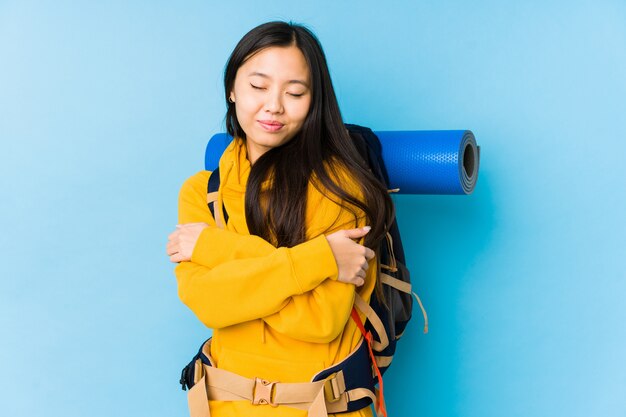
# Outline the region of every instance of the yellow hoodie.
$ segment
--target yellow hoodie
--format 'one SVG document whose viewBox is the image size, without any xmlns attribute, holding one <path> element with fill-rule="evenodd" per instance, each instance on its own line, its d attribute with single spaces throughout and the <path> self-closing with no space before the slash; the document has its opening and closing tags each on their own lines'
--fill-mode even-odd
<svg viewBox="0 0 626 417">
<path fill-rule="evenodd" d="M 246 225 L 244 206 L 246 185 L 251 168 L 243 140 L 235 139 L 220 158 L 220 180 L 219 201 L 224 203 L 229 219 L 225 229 L 218 228 L 207 206 L 207 184 L 210 171 L 201 171 L 189 178 L 182 186 L 179 197 L 179 223 L 205 222 L 210 225 L 200 234 L 190 261 L 179 263 L 175 268 L 179 297 L 213 333 L 211 354 L 218 367 L 249 378 L 260 377 L 270 381 L 291 382 L 309 382 L 317 372 L 341 361 L 357 346 L 362 335 L 350 317 L 356 290 L 368 303 L 375 284 L 375 259 L 370 262 L 365 285 L 359 288 L 337 281 L 337 265 L 325 235 L 338 230 L 365 226 L 363 212 L 358 218 L 309 184 L 306 217 L 307 241 L 290 248 L 276 247 L 259 237 L 250 235 Z M 239 416 L 306 417 L 307 411 L 286 406 L 254 405 L 247 401 L 210 401 L 211 416 Z M 341 414 L 346 417 L 372 416 L 371 408 L 367 408 L 355 412 Z M 342 174 L 341 185 L 357 191 L 354 181 Z"/>
</svg>

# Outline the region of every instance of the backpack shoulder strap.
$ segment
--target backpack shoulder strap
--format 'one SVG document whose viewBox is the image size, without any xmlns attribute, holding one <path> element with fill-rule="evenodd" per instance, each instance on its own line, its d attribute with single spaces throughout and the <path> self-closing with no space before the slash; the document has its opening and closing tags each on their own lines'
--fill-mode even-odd
<svg viewBox="0 0 626 417">
<path fill-rule="evenodd" d="M 224 205 L 222 205 L 223 212 L 224 216 L 224 219 L 222 223 L 220 210 L 215 210 L 218 202 L 218 193 L 220 182 L 219 166 L 210 174 L 209 180 L 207 186 L 207 204 L 215 220 L 218 227 L 223 228 L 228 220 L 228 214 Z"/>
<path fill-rule="evenodd" d="M 207 202 L 209 205 L 209 209 L 214 216 L 214 211 L 212 206 L 210 204 L 212 202 L 217 201 L 217 193 L 220 185 L 219 166 L 210 174 L 207 187 Z"/>
</svg>

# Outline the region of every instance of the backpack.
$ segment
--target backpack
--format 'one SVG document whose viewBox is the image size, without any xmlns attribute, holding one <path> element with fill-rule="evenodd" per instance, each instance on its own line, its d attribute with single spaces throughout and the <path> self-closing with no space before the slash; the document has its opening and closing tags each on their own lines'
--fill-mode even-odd
<svg viewBox="0 0 626 417">
<path fill-rule="evenodd" d="M 372 293 L 369 304 L 357 295 L 351 316 L 363 334 L 365 343 L 361 343 L 357 349 L 343 361 L 329 368 L 322 370 L 313 378 L 313 382 L 323 380 L 343 370 L 344 391 L 363 389 L 373 394 L 360 397 L 351 395 L 344 409 L 335 410 L 336 413 L 356 411 L 375 402 L 382 414 L 386 416 L 383 392 L 383 383 L 382 376 L 391 363 L 394 355 L 397 341 L 402 336 L 411 317 L 414 295 L 417 300 L 424 316 L 424 333 L 428 332 L 428 319 L 420 299 L 411 289 L 410 275 L 405 262 L 405 256 L 397 222 L 395 217 L 379 250 L 381 269 L 380 279 L 383 285 L 384 302 L 379 299 L 376 290 Z M 382 147 L 378 138 L 369 128 L 351 124 L 344 124 L 357 149 L 375 177 L 383 183 L 391 193 L 399 190 L 389 190 L 389 180 L 382 156 Z M 211 366 L 208 352 L 204 343 L 197 354 L 187 366 L 183 369 L 180 382 L 183 389 L 192 388 L 199 378 L 196 374 L 200 363 Z M 210 176 L 207 187 L 207 195 L 216 195 L 220 182 L 219 167 Z M 209 199 L 208 206 L 215 218 L 217 199 Z M 367 320 L 363 324 L 356 309 L 367 315 Z M 224 224 L 228 221 L 228 214 L 223 206 Z"/>
</svg>

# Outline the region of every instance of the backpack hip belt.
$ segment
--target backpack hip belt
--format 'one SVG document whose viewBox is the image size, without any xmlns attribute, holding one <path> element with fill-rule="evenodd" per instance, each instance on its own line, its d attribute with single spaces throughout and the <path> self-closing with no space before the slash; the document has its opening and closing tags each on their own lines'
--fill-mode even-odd
<svg viewBox="0 0 626 417">
<path fill-rule="evenodd" d="M 359 410 L 373 401 L 376 406 L 376 391 L 371 367 L 363 367 L 363 357 L 368 355 L 367 345 L 362 340 L 354 351 L 340 363 L 321 371 L 313 377 L 313 382 L 288 383 L 269 381 L 258 377 L 248 378 L 223 369 L 216 368 L 209 352 L 211 339 L 208 339 L 201 347 L 200 351 L 183 371 L 181 384 L 189 386 L 188 403 L 191 417 L 210 417 L 209 400 L 220 401 L 250 401 L 253 405 L 274 407 L 281 405 L 307 410 L 309 417 L 325 417 L 330 413 L 340 413 Z M 369 387 L 363 387 L 363 375 L 372 382 Z M 350 379 L 346 381 L 345 375 L 350 375 Z"/>
</svg>

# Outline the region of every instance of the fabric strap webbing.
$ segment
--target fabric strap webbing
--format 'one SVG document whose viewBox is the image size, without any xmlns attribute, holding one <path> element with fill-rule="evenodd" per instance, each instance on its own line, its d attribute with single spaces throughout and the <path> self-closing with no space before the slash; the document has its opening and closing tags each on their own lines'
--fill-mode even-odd
<svg viewBox="0 0 626 417">
<path fill-rule="evenodd" d="M 413 295 L 416 299 L 420 307 L 424 320 L 424 333 L 428 333 L 428 316 L 426 311 L 417 293 L 413 292 L 412 289 L 411 283 L 400 280 L 385 273 L 380 274 L 381 283 L 395 288 L 400 291 Z"/>
<path fill-rule="evenodd" d="M 369 390 L 360 388 L 354 390 L 346 391 L 342 372 L 335 373 L 323 380 L 313 382 L 297 383 L 288 383 L 272 382 L 257 378 L 252 379 L 244 377 L 229 371 L 202 364 L 201 368 L 202 376 L 188 392 L 188 403 L 191 417 L 210 417 L 209 400 L 224 401 L 248 400 L 253 404 L 263 406 L 272 406 L 283 405 L 308 411 L 308 417 L 326 417 L 330 413 L 345 412 L 348 408 L 348 400 L 355 400 L 366 397 L 375 399 L 375 394 Z"/>
<path fill-rule="evenodd" d="M 383 383 L 382 375 L 376 363 L 376 359 L 372 347 L 373 337 L 371 332 L 366 330 L 361 320 L 355 307 L 353 307 L 351 313 L 352 318 L 361 332 L 367 342 L 369 352 L 373 367 L 375 371 L 378 381 L 379 386 L 378 393 L 378 398 L 376 411 L 382 415 L 382 416 L 387 417 L 386 407 L 384 398 Z"/>
</svg>

